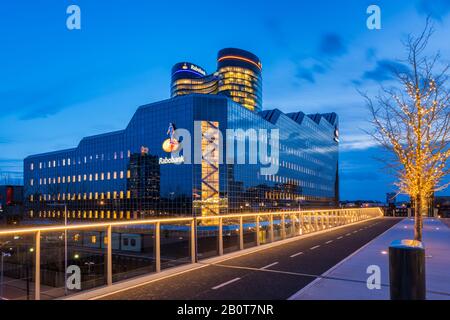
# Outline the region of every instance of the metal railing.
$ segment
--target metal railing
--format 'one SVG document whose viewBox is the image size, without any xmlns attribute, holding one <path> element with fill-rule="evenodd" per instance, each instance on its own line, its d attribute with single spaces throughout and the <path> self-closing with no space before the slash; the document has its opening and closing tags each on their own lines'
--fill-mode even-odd
<svg viewBox="0 0 450 320">
<path fill-rule="evenodd" d="M 162 271 L 162 261 L 167 268 L 180 264 L 193 263 L 212 256 L 220 256 L 226 253 L 306 234 L 383 216 L 381 208 L 346 209 L 252 213 L 244 214 L 232 214 L 210 217 L 188 217 L 78 224 L 63 226 L 46 226 L 7 230 L 0 230 L 0 253 L 7 256 L 4 267 L 2 259 L 0 285 L 7 299 L 29 299 L 34 297 L 35 300 L 56 298 L 67 294 L 67 258 L 69 249 L 72 264 L 84 270 L 85 290 L 112 284 L 125 278 Z M 80 292 L 81 288 L 76 286 L 75 280 L 75 289 L 71 289 L 69 294 Z M 69 247 L 63 247 L 61 242 L 67 242 L 66 235 L 69 240 Z M 31 265 L 34 270 L 30 276 L 29 271 Z M 163 258 L 161 254 L 162 249 L 166 252 Z M 24 265 L 27 272 L 23 277 Z M 8 280 L 4 281 L 4 273 Z M 26 292 L 26 296 L 18 292 Z"/>
</svg>

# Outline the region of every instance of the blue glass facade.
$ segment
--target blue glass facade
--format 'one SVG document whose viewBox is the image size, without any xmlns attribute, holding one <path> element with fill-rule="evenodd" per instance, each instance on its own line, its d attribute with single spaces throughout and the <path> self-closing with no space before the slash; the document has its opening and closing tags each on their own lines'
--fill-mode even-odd
<svg viewBox="0 0 450 320">
<path fill-rule="evenodd" d="M 205 94 L 217 94 L 229 97 L 251 111 L 258 112 L 262 111 L 262 65 L 260 59 L 252 53 L 238 48 L 226 48 L 219 51 L 217 57 L 217 70 L 213 73 L 208 75 L 202 67 L 189 62 L 181 62 L 174 65 L 172 69 L 171 84 L 171 97 L 175 97 L 194 93 Z"/>
<path fill-rule="evenodd" d="M 254 113 L 226 96 L 191 94 L 139 107 L 126 128 L 120 131 L 83 138 L 76 148 L 30 156 L 24 160 L 24 179 L 26 203 L 32 217 L 55 218 L 62 217 L 62 207 L 52 207 L 52 202 L 67 203 L 69 219 L 133 219 L 157 216 L 192 215 L 196 210 L 200 214 L 217 214 L 237 212 L 287 210 L 299 207 L 334 207 L 338 200 L 338 164 L 337 117 L 334 113 L 322 115 L 307 115 L 300 113 L 285 114 L 277 109 Z M 223 145 L 208 162 L 195 163 L 198 150 L 204 151 L 202 143 L 207 139 L 217 140 L 215 136 L 201 135 L 201 139 L 195 141 L 195 126 L 199 126 L 202 134 L 209 128 L 217 128 L 224 138 L 228 129 L 279 129 L 280 134 L 278 172 L 272 175 L 261 175 L 262 164 L 235 164 L 215 162 L 218 156 L 225 160 L 226 138 L 222 140 Z M 168 138 L 173 139 L 167 131 L 171 123 L 175 129 L 185 129 L 192 134 L 192 143 L 188 150 L 186 137 L 180 137 L 178 141 L 184 145 L 178 156 L 172 156 L 163 149 L 162 145 Z"/>
</svg>

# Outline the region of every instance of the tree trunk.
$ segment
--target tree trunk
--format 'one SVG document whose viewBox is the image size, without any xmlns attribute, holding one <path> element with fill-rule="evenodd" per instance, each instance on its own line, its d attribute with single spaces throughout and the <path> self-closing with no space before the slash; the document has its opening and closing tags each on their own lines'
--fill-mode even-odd
<svg viewBox="0 0 450 320">
<path fill-rule="evenodd" d="M 422 214 L 422 200 L 420 196 L 421 195 L 417 195 L 415 201 L 415 216 L 414 235 L 414 239 L 420 241 L 422 241 L 422 231 L 423 225 Z"/>
</svg>

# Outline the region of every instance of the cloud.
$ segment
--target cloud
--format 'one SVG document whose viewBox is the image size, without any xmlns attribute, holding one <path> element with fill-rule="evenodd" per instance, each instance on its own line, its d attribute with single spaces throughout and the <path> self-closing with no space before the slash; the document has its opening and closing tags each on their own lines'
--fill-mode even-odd
<svg viewBox="0 0 450 320">
<path fill-rule="evenodd" d="M 450 11 L 450 0 L 419 0 L 417 3 L 417 11 L 421 14 L 428 15 L 436 20 L 441 21 L 442 21 L 443 17 L 447 15 Z"/>
<path fill-rule="evenodd" d="M 45 118 L 55 114 L 70 106 L 69 105 L 79 99 L 66 90 L 71 87 L 69 85 L 61 83 L 44 89 L 38 89 L 20 88 L 4 92 L 0 92 L 0 96 L 2 97 L 2 103 L 5 107 L 5 112 L 0 113 L 0 117 L 3 117 L 13 115 L 22 120 L 27 120 L 41 118 Z"/>
<path fill-rule="evenodd" d="M 297 79 L 304 80 L 305 80 L 311 83 L 315 83 L 315 75 L 318 74 L 322 74 L 326 72 L 327 68 L 319 63 L 315 63 L 310 67 L 298 66 L 297 69 L 296 75 Z"/>
<path fill-rule="evenodd" d="M 339 35 L 332 33 L 321 35 L 318 46 L 316 50 L 315 58 L 304 59 L 297 63 L 297 67 L 296 78 L 311 83 L 315 83 L 317 75 L 327 73 L 331 68 L 331 64 L 334 59 L 346 53 L 347 50 L 342 39 Z"/>
<path fill-rule="evenodd" d="M 380 179 L 380 177 L 379 173 L 373 172 L 367 171 L 369 172 L 347 172 L 341 173 L 341 174 L 340 178 L 343 179 L 347 180 L 360 181 L 376 181 Z"/>
<path fill-rule="evenodd" d="M 375 142 L 373 138 L 366 134 L 358 134 L 350 136 L 348 135 L 341 139 L 340 148 L 342 151 L 359 150 L 363 150 L 368 149 L 374 147 L 378 145 L 376 141 Z"/>
<path fill-rule="evenodd" d="M 372 62 L 376 59 L 378 50 L 375 48 L 371 47 L 367 49 L 366 50 L 366 61 L 371 62 Z"/>
<path fill-rule="evenodd" d="M 7 144 L 12 142 L 12 140 L 7 138 L 1 137 L 0 138 L 0 144 Z"/>
<path fill-rule="evenodd" d="M 394 78 L 395 72 L 406 72 L 409 70 L 407 66 L 401 63 L 397 62 L 393 60 L 385 59 L 381 59 L 383 60 L 378 60 L 374 69 L 365 72 L 362 76 L 362 80 L 371 80 L 379 82 L 384 81 L 391 80 Z"/>
<path fill-rule="evenodd" d="M 347 52 L 347 48 L 346 48 L 342 39 L 338 34 L 333 33 L 330 33 L 323 35 L 321 39 L 319 44 L 318 51 L 321 55 L 328 57 L 333 57 L 340 56 L 346 53 Z"/>
</svg>

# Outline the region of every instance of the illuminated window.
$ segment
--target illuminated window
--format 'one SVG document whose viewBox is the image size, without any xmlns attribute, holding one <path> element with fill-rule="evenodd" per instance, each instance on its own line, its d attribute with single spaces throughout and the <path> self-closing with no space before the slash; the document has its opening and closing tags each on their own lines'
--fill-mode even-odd
<svg viewBox="0 0 450 320">
<path fill-rule="evenodd" d="M 34 184 L 34 180 L 32 179 L 30 179 L 30 186 L 33 186 Z"/>
<path fill-rule="evenodd" d="M 107 180 L 110 180 L 111 176 L 110 177 L 110 172 L 107 172 Z"/>
<path fill-rule="evenodd" d="M 30 166 L 30 170 L 34 170 L 34 163 L 31 163 Z"/>
<path fill-rule="evenodd" d="M 117 179 L 117 173 L 115 170 L 113 173 L 113 179 Z"/>
<path fill-rule="evenodd" d="M 123 179 L 124 177 L 124 172 L 122 171 L 120 171 L 120 179 Z"/>
<path fill-rule="evenodd" d="M 127 170 L 127 178 L 128 180 L 131 176 L 131 174 L 130 170 Z"/>
</svg>

